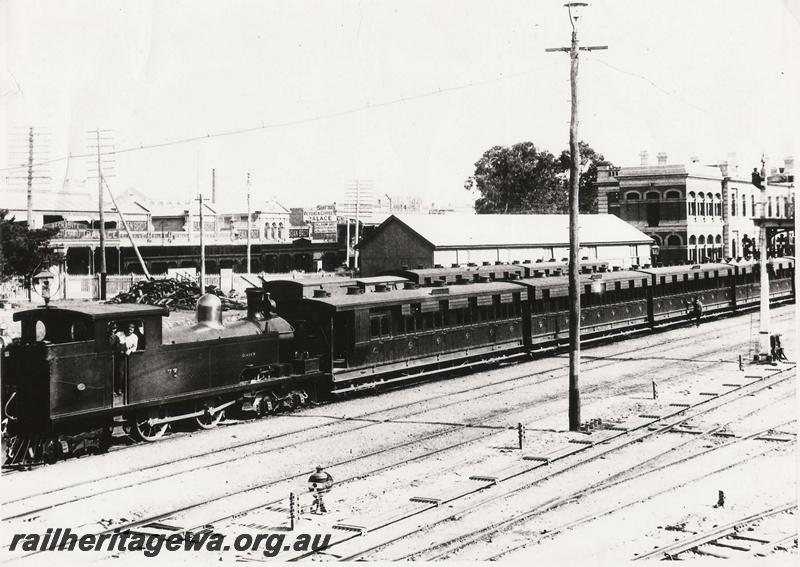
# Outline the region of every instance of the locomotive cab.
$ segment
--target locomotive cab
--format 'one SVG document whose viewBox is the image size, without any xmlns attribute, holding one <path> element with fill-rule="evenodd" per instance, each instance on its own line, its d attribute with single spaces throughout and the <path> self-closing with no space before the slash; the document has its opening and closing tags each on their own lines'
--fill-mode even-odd
<svg viewBox="0 0 800 567">
<path fill-rule="evenodd" d="M 113 406 L 114 357 L 109 332 L 113 321 L 121 329 L 132 324 L 140 342 L 134 357 L 150 345 L 161 345 L 161 316 L 169 313 L 164 308 L 138 305 L 122 309 L 115 305 L 83 305 L 78 309 L 49 306 L 15 313 L 13 319 L 21 323 L 21 337 L 8 346 L 7 371 L 4 375 L 3 406 L 10 426 L 30 431 L 48 431 L 54 423 L 64 418 Z"/>
</svg>

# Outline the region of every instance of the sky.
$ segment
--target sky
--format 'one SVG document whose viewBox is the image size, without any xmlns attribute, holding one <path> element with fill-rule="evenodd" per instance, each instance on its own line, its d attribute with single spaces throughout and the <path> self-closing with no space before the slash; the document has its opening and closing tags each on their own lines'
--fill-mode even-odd
<svg viewBox="0 0 800 567">
<path fill-rule="evenodd" d="M 289 0 L 221 1 L 199 0 L 6 0 L 0 4 L 0 53 L 6 64 L 1 71 L 0 193 L 22 187 L 28 127 L 37 133 L 35 149 L 38 190 L 88 190 L 94 186 L 93 129 L 102 129 L 117 153 L 102 158 L 114 192 L 134 189 L 156 200 L 185 200 L 210 191 L 212 167 L 216 172 L 218 201 L 240 200 L 250 171 L 253 199 L 275 197 L 287 207 L 341 201 L 348 180 L 370 179 L 377 194 L 416 196 L 437 204 L 469 202 L 475 198 L 463 188 L 484 150 L 530 140 L 539 148 L 558 153 L 569 145 L 569 55 L 546 52 L 545 48 L 569 45 L 571 27 L 563 1 L 539 0 Z M 581 53 L 579 81 L 579 136 L 616 165 L 639 165 L 639 151 L 667 153 L 669 163 L 684 163 L 696 155 L 704 164 L 735 158 L 746 173 L 766 152 L 773 164 L 798 153 L 800 82 L 800 0 L 595 0 L 584 12 L 577 31 L 582 45 L 608 45 L 608 50 Z"/>
</svg>

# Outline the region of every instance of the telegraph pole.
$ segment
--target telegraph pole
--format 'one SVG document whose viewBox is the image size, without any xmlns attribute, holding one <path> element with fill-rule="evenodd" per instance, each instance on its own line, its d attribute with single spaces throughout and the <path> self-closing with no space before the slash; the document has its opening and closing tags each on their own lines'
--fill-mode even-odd
<svg viewBox="0 0 800 567">
<path fill-rule="evenodd" d="M 568 10 L 572 32 L 571 47 L 547 48 L 546 52 L 566 52 L 570 54 L 571 113 L 570 128 L 570 151 L 571 155 L 569 201 L 569 233 L 570 237 L 569 266 L 569 342 L 570 360 L 569 381 L 569 429 L 577 432 L 580 428 L 580 391 L 579 387 L 580 363 L 580 261 L 579 253 L 580 245 L 578 220 L 580 159 L 578 129 L 578 100 L 577 87 L 579 51 L 589 51 L 607 49 L 607 46 L 597 46 L 579 47 L 576 23 L 580 20 L 580 10 L 589 4 L 582 2 L 570 2 L 564 5 Z"/>
<path fill-rule="evenodd" d="M 205 294 L 205 258 L 204 237 L 203 214 L 203 194 L 200 192 L 197 199 L 199 203 L 200 243 L 200 252 L 201 256 L 200 261 L 200 279 L 199 281 L 201 290 L 201 294 Z"/>
<path fill-rule="evenodd" d="M 759 336 L 759 359 L 771 362 L 769 301 L 769 288 L 768 257 L 768 232 L 766 215 L 767 211 L 767 189 L 769 172 L 767 156 L 762 154 L 761 208 L 760 247 L 760 313 Z"/>
<path fill-rule="evenodd" d="M 359 270 L 359 252 L 358 248 L 355 248 L 359 242 L 360 204 L 360 189 L 359 180 L 356 180 L 356 191 L 355 212 L 354 245 L 354 269 Z"/>
<path fill-rule="evenodd" d="M 246 263 L 247 273 L 251 274 L 251 226 L 252 222 L 251 213 L 251 199 L 250 176 L 250 172 L 247 172 L 247 249 L 246 254 L 247 258 Z"/>
<path fill-rule="evenodd" d="M 103 176 L 101 166 L 101 156 L 100 129 L 95 130 L 96 137 L 97 151 L 98 189 L 99 223 L 100 225 L 99 236 L 100 252 L 100 300 L 106 300 L 106 279 L 107 273 L 105 243 L 105 228 L 104 205 Z"/>
<path fill-rule="evenodd" d="M 27 225 L 29 230 L 33 228 L 32 194 L 33 174 L 33 158 L 34 136 L 34 129 L 31 127 L 28 134 L 28 158 L 27 181 Z"/>
</svg>

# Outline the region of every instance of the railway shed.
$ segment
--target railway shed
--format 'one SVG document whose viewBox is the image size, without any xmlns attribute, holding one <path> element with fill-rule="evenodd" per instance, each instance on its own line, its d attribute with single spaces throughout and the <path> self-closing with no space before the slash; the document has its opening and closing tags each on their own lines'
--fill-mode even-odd
<svg viewBox="0 0 800 567">
<path fill-rule="evenodd" d="M 391 215 L 372 233 L 359 243 L 361 276 L 369 276 L 410 268 L 421 269 L 445 266 L 494 263 L 511 264 L 515 262 L 560 260 L 568 256 L 569 240 L 568 215 Z M 652 239 L 637 229 L 613 215 L 580 215 L 581 255 L 584 260 L 592 262 L 607 262 L 609 266 L 625 268 L 650 262 L 650 250 Z"/>
</svg>

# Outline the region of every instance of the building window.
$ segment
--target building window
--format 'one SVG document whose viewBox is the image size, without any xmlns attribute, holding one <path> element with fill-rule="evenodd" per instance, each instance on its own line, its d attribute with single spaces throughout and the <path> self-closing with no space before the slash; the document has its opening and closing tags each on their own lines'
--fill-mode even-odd
<svg viewBox="0 0 800 567">
<path fill-rule="evenodd" d="M 671 190 L 666 193 L 665 199 L 680 199 L 681 195 L 680 191 L 672 190 Z"/>
<path fill-rule="evenodd" d="M 767 213 L 767 217 L 772 217 L 772 198 L 770 195 L 768 198 Z"/>
<path fill-rule="evenodd" d="M 755 200 L 755 196 L 753 195 L 751 195 L 751 216 L 755 216 L 756 212 Z"/>
<path fill-rule="evenodd" d="M 705 216 L 706 214 L 705 194 L 701 191 L 698 195 L 698 216 Z"/>
<path fill-rule="evenodd" d="M 667 246 L 681 246 L 682 242 L 680 236 L 676 235 L 670 235 L 669 237 L 668 235 L 666 242 Z"/>
<path fill-rule="evenodd" d="M 697 216 L 697 206 L 696 197 L 694 192 L 689 192 L 689 204 L 688 202 L 689 209 L 689 216 Z"/>
<path fill-rule="evenodd" d="M 659 193 L 654 191 L 651 191 L 646 194 L 646 199 L 651 200 L 658 200 L 660 199 L 660 195 Z"/>
<path fill-rule="evenodd" d="M 722 201 L 721 194 L 717 193 L 716 195 L 715 193 L 715 215 L 721 218 L 722 214 Z"/>
<path fill-rule="evenodd" d="M 746 207 L 746 195 L 742 194 L 742 200 L 741 207 L 742 205 L 741 212 L 742 216 L 746 217 L 747 216 Z"/>
<path fill-rule="evenodd" d="M 731 216 L 736 216 L 737 200 L 738 194 L 734 191 L 732 192 L 731 201 Z"/>
<path fill-rule="evenodd" d="M 640 196 L 637 192 L 630 192 L 626 194 L 626 200 L 630 201 L 631 200 L 639 200 Z"/>
</svg>

